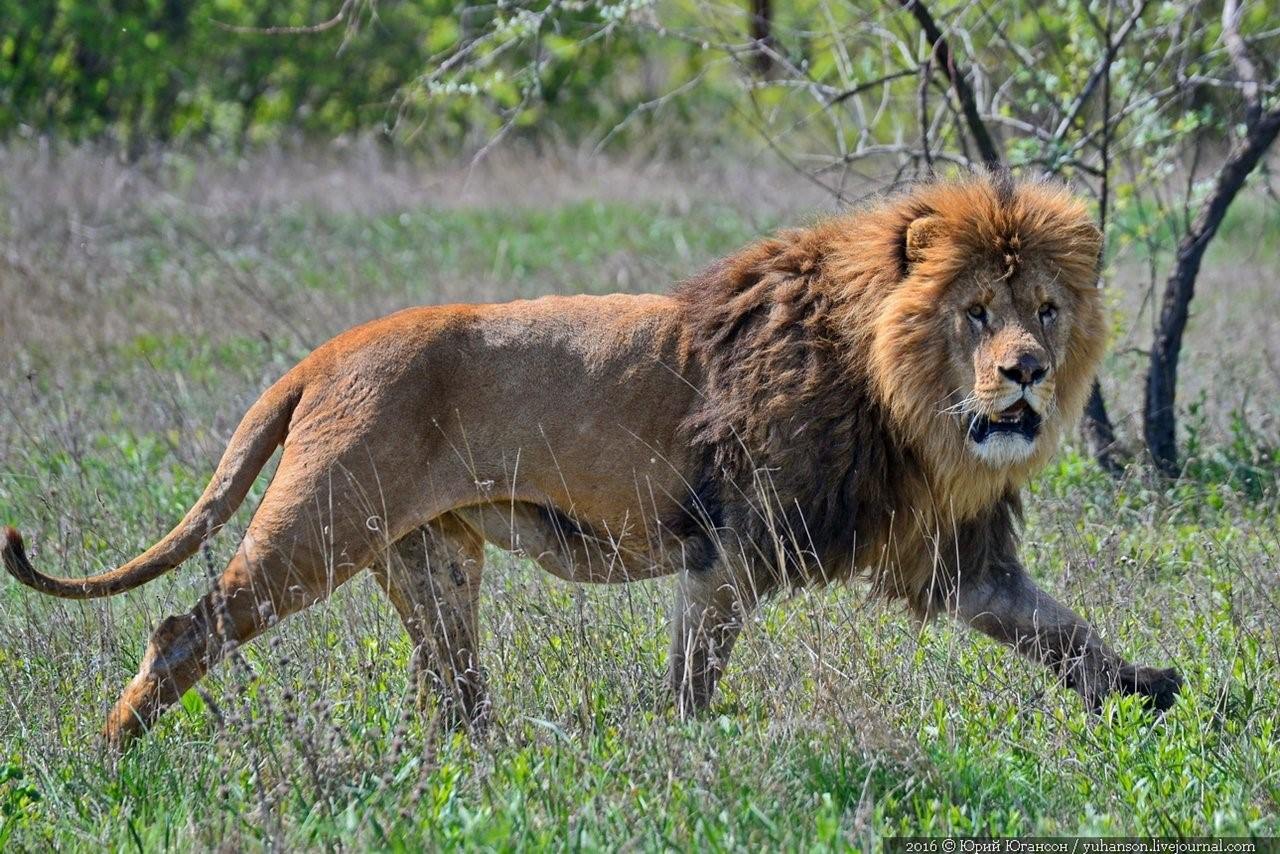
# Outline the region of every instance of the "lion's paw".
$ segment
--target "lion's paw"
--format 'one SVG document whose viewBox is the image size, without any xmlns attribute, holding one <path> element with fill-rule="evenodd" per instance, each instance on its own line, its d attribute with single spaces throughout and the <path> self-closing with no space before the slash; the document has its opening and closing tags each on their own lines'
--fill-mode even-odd
<svg viewBox="0 0 1280 854">
<path fill-rule="evenodd" d="M 1184 680 L 1175 669 L 1169 668 L 1161 669 L 1142 666 L 1127 666 L 1122 669 L 1116 686 L 1118 691 L 1125 694 L 1135 694 L 1141 696 L 1146 706 L 1160 715 L 1173 706 Z"/>
</svg>

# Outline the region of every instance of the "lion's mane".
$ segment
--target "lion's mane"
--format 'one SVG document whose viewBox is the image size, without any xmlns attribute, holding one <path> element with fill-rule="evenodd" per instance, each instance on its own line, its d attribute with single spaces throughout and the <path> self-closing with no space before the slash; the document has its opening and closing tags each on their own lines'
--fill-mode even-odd
<svg viewBox="0 0 1280 854">
<path fill-rule="evenodd" d="M 876 580 L 887 590 L 914 598 L 928 583 L 928 566 L 901 566 L 894 553 L 899 536 L 930 536 L 937 550 L 989 551 L 1010 548 L 1021 483 L 1046 461 L 1064 428 L 1077 419 L 1104 346 L 1105 324 L 1096 294 L 1084 300 L 1066 355 L 1057 367 L 1059 412 L 1032 459 L 1006 471 L 986 468 L 963 447 L 963 434 L 938 421 L 943 360 L 949 358 L 935 308 L 944 289 L 974 263 L 1012 271 L 1030 259 L 1053 264 L 1061 279 L 1081 293 L 1096 287 L 1101 239 L 1082 204 L 1061 187 L 1046 183 L 1016 183 L 1002 175 L 983 175 L 960 181 L 929 184 L 835 219 L 759 241 L 681 285 L 676 292 L 686 314 L 688 355 L 700 372 L 701 404 L 682 426 L 704 463 L 688 510 L 704 530 L 722 538 L 733 531 L 744 554 L 781 571 L 780 583 L 827 582 L 866 569 L 893 567 Z M 926 215 L 937 224 L 928 259 L 909 263 L 906 239 L 909 224 Z"/>
</svg>

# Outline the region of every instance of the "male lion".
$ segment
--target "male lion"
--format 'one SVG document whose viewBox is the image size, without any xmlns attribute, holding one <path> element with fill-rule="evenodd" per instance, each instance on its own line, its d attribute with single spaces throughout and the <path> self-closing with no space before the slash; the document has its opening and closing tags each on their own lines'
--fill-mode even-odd
<svg viewBox="0 0 1280 854">
<path fill-rule="evenodd" d="M 553 574 L 576 581 L 619 582 L 679 573 L 669 672 L 679 714 L 706 707 L 748 610 L 773 591 L 861 575 L 924 618 L 945 610 L 1052 668 L 1095 709 L 1108 692 L 1140 693 L 1158 711 L 1170 707 L 1182 681 L 1175 671 L 1132 666 L 1106 646 L 1083 620 L 1033 585 L 1016 557 L 1019 490 L 1080 413 L 1107 335 L 1097 278 L 1101 237 L 1081 203 L 1059 187 L 984 175 L 926 186 L 853 213 L 759 241 L 663 295 L 557 296 L 511 303 L 409 309 L 349 331 L 318 348 L 264 393 L 239 424 L 204 494 L 176 528 L 142 555 L 113 571 L 82 579 L 52 578 L 31 567 L 17 532 L 7 528 L 3 556 L 8 571 L 33 589 L 68 598 L 102 597 L 130 590 L 178 566 L 227 521 L 279 444 L 283 457 L 237 552 L 212 591 L 188 614 L 166 618 L 153 634 L 139 670 L 109 716 L 104 733 L 116 745 L 145 729 L 230 648 L 319 600 L 367 566 L 387 591 L 415 646 L 415 664 L 432 679 L 447 713 L 461 724 L 480 724 L 489 716 L 478 653 L 477 603 L 486 541 L 526 553 Z"/>
</svg>

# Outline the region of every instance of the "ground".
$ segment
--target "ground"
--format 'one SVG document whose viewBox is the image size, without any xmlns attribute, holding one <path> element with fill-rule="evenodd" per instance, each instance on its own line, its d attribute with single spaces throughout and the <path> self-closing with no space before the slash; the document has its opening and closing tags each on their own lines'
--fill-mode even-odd
<svg viewBox="0 0 1280 854">
<path fill-rule="evenodd" d="M 266 847 L 572 846 L 576 848 L 858 847 L 884 835 L 956 833 L 1280 834 L 1280 457 L 1275 450 L 1280 402 L 1277 208 L 1260 194 L 1243 200 L 1206 262 L 1185 355 L 1183 446 L 1194 454 L 1184 482 L 1170 488 L 1136 469 L 1114 482 L 1071 445 L 1030 488 L 1024 558 L 1039 581 L 1092 618 L 1115 646 L 1146 664 L 1177 666 L 1188 678 L 1183 699 L 1157 723 L 1129 700 L 1109 702 L 1098 720 L 1039 669 L 945 621 L 919 628 L 898 608 L 877 603 L 855 586 L 799 595 L 766 607 L 744 638 L 711 715 L 682 724 L 661 701 L 670 580 L 599 589 L 570 586 L 500 552 L 490 553 L 484 647 L 498 718 L 487 742 L 440 735 L 416 714 L 407 677 L 408 642 L 385 599 L 367 576 L 240 652 L 118 763 L 107 755 L 96 733 L 159 619 L 187 610 L 231 553 L 253 500 L 205 554 L 144 589 L 108 602 L 57 602 L 0 578 L 0 847 Z M 377 149 L 320 157 L 264 155 L 236 164 L 172 155 L 144 174 L 83 150 L 61 157 L 28 149 L 0 151 L 0 521 L 21 526 L 40 568 L 69 576 L 100 571 L 133 556 L 169 528 L 198 494 L 247 403 L 313 345 L 351 324 L 406 305 L 563 292 L 663 289 L 712 258 L 780 225 L 803 222 L 830 204 L 784 172 L 760 183 L 750 167 L 604 163 L 566 157 L 453 169 L 387 162 Z M 1104 369 L 1113 412 L 1127 436 L 1135 431 L 1150 279 L 1142 249 L 1121 246 L 1110 280 L 1119 351 Z"/>
</svg>

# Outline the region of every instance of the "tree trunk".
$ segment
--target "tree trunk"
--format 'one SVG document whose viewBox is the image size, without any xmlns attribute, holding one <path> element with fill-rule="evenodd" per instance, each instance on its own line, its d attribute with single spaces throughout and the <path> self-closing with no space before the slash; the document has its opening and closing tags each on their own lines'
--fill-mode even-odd
<svg viewBox="0 0 1280 854">
<path fill-rule="evenodd" d="M 1150 358 L 1144 406 L 1144 435 L 1148 450 L 1157 469 L 1166 476 L 1175 477 L 1180 473 L 1177 456 L 1175 407 L 1178 361 L 1196 280 L 1207 246 L 1216 233 L 1231 203 L 1280 132 L 1280 107 L 1260 116 L 1250 124 L 1244 138 L 1234 145 L 1217 178 L 1211 193 L 1202 206 L 1190 229 L 1179 244 L 1173 270 L 1166 283 Z"/>
<path fill-rule="evenodd" d="M 1117 452 L 1117 446 L 1115 433 L 1107 412 L 1099 381 L 1095 379 L 1086 405 L 1081 423 L 1081 432 L 1090 453 L 1097 462 L 1109 475 L 1119 475 L 1125 470 Z"/>
</svg>

